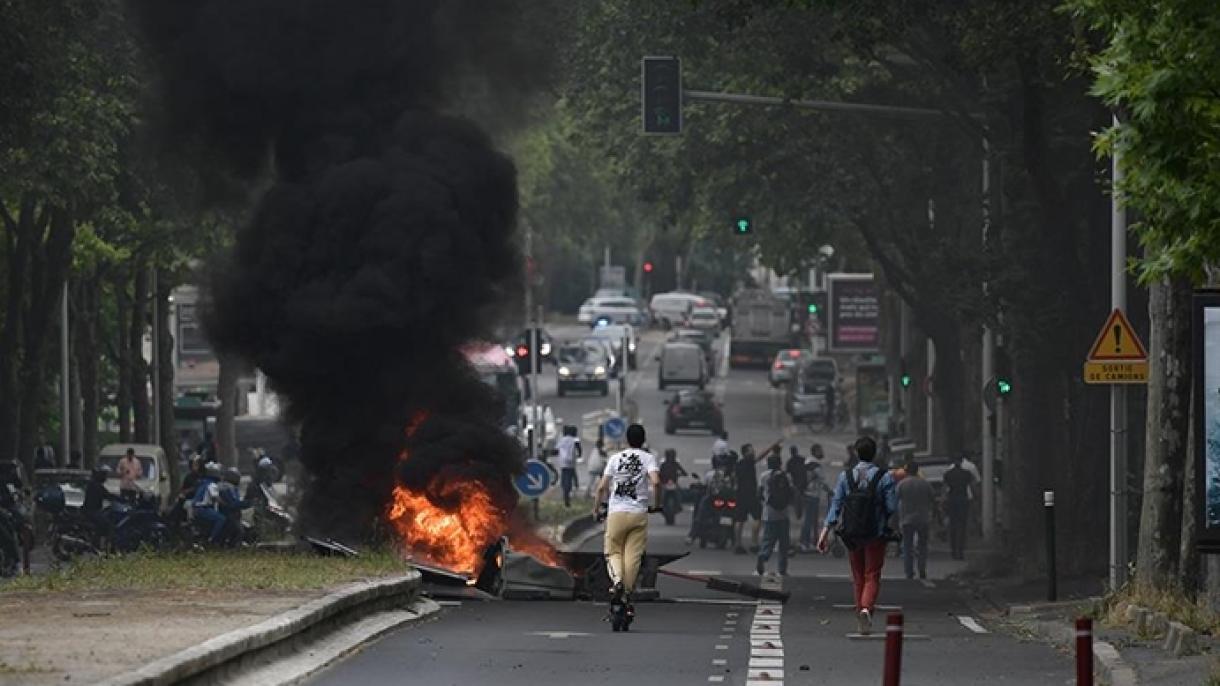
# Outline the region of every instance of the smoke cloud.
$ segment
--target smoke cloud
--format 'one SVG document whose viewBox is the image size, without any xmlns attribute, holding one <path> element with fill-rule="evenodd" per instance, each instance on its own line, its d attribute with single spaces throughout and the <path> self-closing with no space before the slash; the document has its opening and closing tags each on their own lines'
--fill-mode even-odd
<svg viewBox="0 0 1220 686">
<path fill-rule="evenodd" d="M 308 532 L 348 538 L 366 536 L 377 526 L 397 475 L 407 487 L 423 492 L 436 474 L 453 473 L 482 481 L 505 508 L 515 501 L 510 478 L 521 467 L 520 447 L 497 425 L 501 412 L 491 391 L 472 374 L 458 349 L 467 341 L 489 337 L 501 303 L 518 281 L 521 259 L 514 242 L 517 201 L 514 166 L 474 124 L 441 113 L 451 87 L 476 72 L 506 91 L 519 82 L 507 74 L 535 74 L 530 59 L 514 49 L 516 2 L 373 0 L 135 0 L 134 5 L 161 73 L 170 139 L 197 146 L 231 172 L 253 180 L 270 166 L 272 181 L 248 225 L 241 229 L 231 261 L 214 271 L 207 330 L 215 346 L 249 360 L 265 372 L 301 429 L 302 458 L 309 475 L 301 522 Z M 423 410 L 428 417 L 408 439 L 404 428 Z M 411 459 L 398 464 L 404 447 Z"/>
</svg>

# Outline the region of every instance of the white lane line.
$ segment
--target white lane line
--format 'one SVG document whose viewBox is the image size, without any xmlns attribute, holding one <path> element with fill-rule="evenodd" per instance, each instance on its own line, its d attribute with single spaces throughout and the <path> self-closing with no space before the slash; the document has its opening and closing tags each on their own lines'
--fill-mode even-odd
<svg viewBox="0 0 1220 686">
<path fill-rule="evenodd" d="M 901 611 L 903 606 L 897 605 L 890 605 L 878 604 L 874 606 L 876 611 Z M 848 610 L 855 611 L 856 607 L 854 604 L 835 604 L 831 606 L 837 610 Z"/>
<path fill-rule="evenodd" d="M 582 637 L 593 636 L 589 633 L 561 631 L 539 631 L 537 632 L 530 632 L 526 635 L 541 636 L 553 639 L 565 639 L 575 637 Z"/>
<path fill-rule="evenodd" d="M 721 650 L 721 651 L 730 649 L 729 648 L 729 646 L 725 644 L 719 644 L 715 645 L 715 650 Z"/>
<path fill-rule="evenodd" d="M 753 648 L 750 652 L 750 657 L 783 657 L 783 649 Z"/>
<path fill-rule="evenodd" d="M 726 612 L 726 617 L 731 618 L 737 618 L 739 613 L 735 612 Z"/>
<path fill-rule="evenodd" d="M 438 600 L 434 602 L 443 607 L 459 607 L 463 605 L 463 601 L 453 600 Z"/>
<path fill-rule="evenodd" d="M 723 675 L 713 675 L 708 677 L 707 681 L 715 683 L 723 682 L 725 678 Z"/>
<path fill-rule="evenodd" d="M 690 570 L 688 571 L 684 571 L 683 573 L 695 575 L 708 576 L 719 576 L 723 574 L 720 570 Z"/>
<path fill-rule="evenodd" d="M 724 640 L 733 638 L 733 634 L 729 633 L 724 633 L 726 634 L 720 634 L 719 637 L 720 639 Z"/>
<path fill-rule="evenodd" d="M 723 599 L 705 598 L 676 597 L 672 599 L 672 602 L 679 603 L 709 605 L 730 606 L 737 607 L 756 606 L 760 604 L 760 601 L 747 601 Z"/>
<path fill-rule="evenodd" d="M 747 666 L 752 669 L 765 669 L 769 668 L 782 670 L 784 665 L 784 661 L 782 657 L 776 658 L 768 658 L 764 657 L 756 658 L 751 657 Z"/>
<path fill-rule="evenodd" d="M 978 623 L 973 617 L 967 616 L 957 616 L 958 621 L 966 628 L 975 633 L 982 634 L 986 634 L 990 632 Z"/>
<path fill-rule="evenodd" d="M 752 639 L 751 644 L 752 648 L 776 648 L 783 649 L 783 643 L 781 639 L 775 638 L 764 638 L 760 639 Z"/>
<path fill-rule="evenodd" d="M 727 659 L 718 658 L 712 660 L 712 666 L 727 666 Z"/>
</svg>

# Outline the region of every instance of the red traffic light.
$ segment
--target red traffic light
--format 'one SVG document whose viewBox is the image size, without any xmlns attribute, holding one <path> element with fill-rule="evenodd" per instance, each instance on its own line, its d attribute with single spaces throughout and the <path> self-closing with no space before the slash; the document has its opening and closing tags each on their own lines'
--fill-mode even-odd
<svg viewBox="0 0 1220 686">
<path fill-rule="evenodd" d="M 646 261 L 643 265 L 643 269 L 644 273 L 652 273 L 654 266 L 651 261 Z"/>
</svg>

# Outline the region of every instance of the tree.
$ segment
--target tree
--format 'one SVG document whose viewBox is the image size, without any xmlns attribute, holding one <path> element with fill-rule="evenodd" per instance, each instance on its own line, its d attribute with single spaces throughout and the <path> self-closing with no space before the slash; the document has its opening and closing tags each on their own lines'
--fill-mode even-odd
<svg viewBox="0 0 1220 686">
<path fill-rule="evenodd" d="M 1214 200 L 1220 190 L 1220 170 L 1213 152 L 1220 139 L 1220 20 L 1214 4 L 1198 0 L 1073 0 L 1069 4 L 1077 17 L 1100 37 L 1100 46 L 1090 54 L 1095 94 L 1121 114 L 1121 123 L 1106 130 L 1096 141 L 1102 156 L 1120 151 L 1123 180 L 1115 192 L 1138 219 L 1130 228 L 1144 245 L 1144 253 L 1135 270 L 1152 291 L 1152 366 L 1149 384 L 1144 488 L 1136 572 L 1139 581 L 1160 587 L 1191 581 L 1196 575 L 1192 526 L 1183 526 L 1198 506 L 1194 483 L 1199 465 L 1185 453 L 1190 449 L 1190 384 L 1189 293 L 1220 257 L 1220 210 Z"/>
</svg>

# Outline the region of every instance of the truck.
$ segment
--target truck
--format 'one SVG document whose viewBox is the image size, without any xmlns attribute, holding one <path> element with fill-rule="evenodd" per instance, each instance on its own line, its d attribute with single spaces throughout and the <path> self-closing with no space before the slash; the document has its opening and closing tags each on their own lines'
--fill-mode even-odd
<svg viewBox="0 0 1220 686">
<path fill-rule="evenodd" d="M 729 353 L 730 366 L 735 368 L 750 366 L 768 367 L 778 351 L 789 347 L 791 337 L 789 308 L 784 300 L 763 289 L 743 289 L 733 297 L 733 314 L 732 335 Z"/>
</svg>

